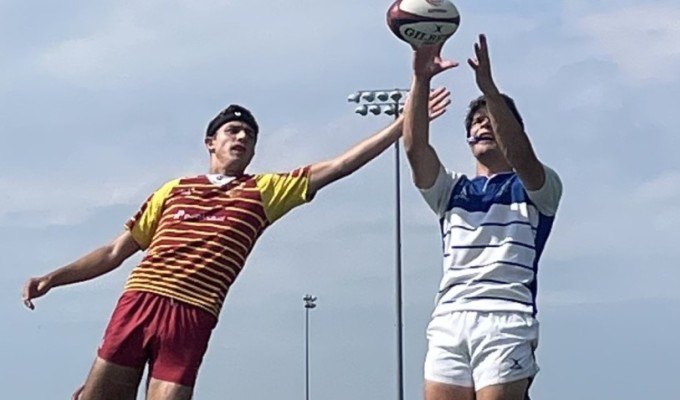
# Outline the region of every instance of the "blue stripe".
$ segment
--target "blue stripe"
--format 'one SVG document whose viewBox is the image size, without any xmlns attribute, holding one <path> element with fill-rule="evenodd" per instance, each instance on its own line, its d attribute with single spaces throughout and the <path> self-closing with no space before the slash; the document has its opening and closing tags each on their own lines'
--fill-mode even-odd
<svg viewBox="0 0 680 400">
<path fill-rule="evenodd" d="M 492 248 L 497 248 L 505 246 L 510 244 L 519 246 L 535 250 L 535 247 L 532 245 L 520 242 L 514 241 L 507 241 L 502 243 L 493 245 L 477 245 L 455 246 L 451 246 L 451 249 L 469 249 Z"/>
<path fill-rule="evenodd" d="M 534 302 L 525 302 L 513 299 L 501 297 L 485 296 L 478 296 L 474 297 L 467 297 L 463 299 L 466 300 L 499 300 L 512 302 L 521 304 L 529 306 L 534 306 Z M 458 300 L 450 300 L 443 302 L 443 304 L 447 304 L 454 303 Z"/>
<path fill-rule="evenodd" d="M 464 176 L 458 181 L 453 190 L 447 206 L 446 211 L 450 211 L 455 208 L 460 208 L 469 212 L 488 212 L 492 205 L 498 204 L 509 205 L 515 203 L 525 203 L 529 205 L 533 205 L 533 203 L 529 198 L 519 178 L 515 173 L 510 174 L 505 174 L 494 177 L 485 185 L 485 178 L 481 177 L 475 178 L 471 180 Z"/>
<path fill-rule="evenodd" d="M 464 282 L 455 283 L 448 286 L 443 289 L 439 290 L 439 294 L 443 294 L 447 292 L 452 288 L 456 286 L 465 285 L 472 283 L 472 284 L 483 283 L 492 283 L 505 285 L 518 283 L 524 285 L 527 289 L 531 290 L 530 286 L 521 282 L 508 282 L 490 279 L 482 279 L 478 280 L 471 280 Z"/>
<path fill-rule="evenodd" d="M 496 261 L 491 263 L 483 265 L 478 265 L 460 268 L 456 268 L 453 266 L 450 267 L 449 270 L 453 270 L 460 271 L 470 269 L 475 269 L 482 268 L 490 266 L 497 264 L 512 266 L 526 269 L 536 272 L 534 267 L 523 264 L 513 262 L 503 261 Z"/>
<path fill-rule="evenodd" d="M 533 316 L 535 317 L 538 312 L 536 301 L 537 296 L 538 278 L 538 264 L 546 244 L 554 222 L 555 216 L 550 217 L 539 214 L 539 220 L 535 243 L 536 243 L 536 254 L 534 260 L 534 266 L 535 276 L 530 288 L 534 302 L 533 305 Z"/>
<path fill-rule="evenodd" d="M 497 227 L 507 227 L 513 225 L 525 225 L 531 227 L 532 231 L 536 231 L 537 228 L 533 226 L 530 222 L 524 221 L 516 220 L 505 223 L 499 223 L 489 222 L 480 224 L 478 227 L 470 227 L 462 225 L 455 225 L 451 226 L 449 230 L 444 234 L 444 238 L 445 237 L 450 234 L 452 230 L 456 229 L 460 229 L 472 232 L 476 230 L 480 227 L 492 226 Z"/>
</svg>

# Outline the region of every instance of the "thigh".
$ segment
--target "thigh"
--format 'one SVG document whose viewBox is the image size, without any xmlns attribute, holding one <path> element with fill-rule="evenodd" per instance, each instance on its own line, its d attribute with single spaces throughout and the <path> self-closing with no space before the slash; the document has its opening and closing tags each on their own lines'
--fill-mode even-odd
<svg viewBox="0 0 680 400">
<path fill-rule="evenodd" d="M 146 347 L 150 338 L 148 334 L 149 330 L 150 310 L 145 298 L 145 294 L 137 292 L 125 292 L 119 300 L 112 314 L 97 353 L 99 358 L 120 366 L 130 367 L 136 369 L 143 369 L 148 358 Z"/>
<path fill-rule="evenodd" d="M 467 387 L 447 384 L 439 382 L 435 382 L 426 380 L 424 386 L 424 400 L 475 400 L 475 393 L 473 387 Z"/>
<path fill-rule="evenodd" d="M 452 313 L 446 315 L 434 317 L 428 326 L 427 331 L 428 347 L 424 365 L 424 377 L 426 381 L 442 383 L 451 386 L 467 387 L 472 388 L 474 384 L 470 365 L 471 361 L 466 339 L 466 335 L 464 323 L 464 313 Z"/>
<path fill-rule="evenodd" d="M 528 389 L 530 381 L 529 379 L 524 379 L 522 380 L 516 381 L 509 383 L 488 386 L 476 392 L 476 400 L 524 400 L 528 399 Z"/>
<path fill-rule="evenodd" d="M 137 395 L 137 391 L 143 372 L 143 368 L 134 368 L 121 366 L 97 357 L 90 371 L 84 386 L 75 393 L 74 396 L 79 395 L 78 400 L 135 400 Z"/>
<path fill-rule="evenodd" d="M 482 392 L 485 388 L 495 386 L 489 393 L 508 393 L 508 399 L 515 399 L 512 394 L 519 390 L 523 399 L 531 379 L 538 373 L 539 369 L 535 359 L 534 352 L 538 342 L 538 322 L 529 315 L 513 313 L 486 313 L 479 316 L 478 324 L 471 330 L 473 337 L 472 344 L 472 373 L 477 393 Z M 502 400 L 506 397 L 497 397 Z"/>
<path fill-rule="evenodd" d="M 149 377 L 157 381 L 172 383 L 180 386 L 192 388 L 195 384 L 200 366 L 207 350 L 212 331 L 216 323 L 216 318 L 208 312 L 193 306 L 175 301 L 169 301 L 163 308 L 163 317 L 162 326 L 158 330 L 157 339 L 152 349 L 152 357 L 149 367 Z"/>
<path fill-rule="evenodd" d="M 185 386 L 171 382 L 163 381 L 153 378 L 151 378 L 149 382 L 147 394 L 147 400 L 191 400 L 193 393 L 193 387 Z"/>
</svg>

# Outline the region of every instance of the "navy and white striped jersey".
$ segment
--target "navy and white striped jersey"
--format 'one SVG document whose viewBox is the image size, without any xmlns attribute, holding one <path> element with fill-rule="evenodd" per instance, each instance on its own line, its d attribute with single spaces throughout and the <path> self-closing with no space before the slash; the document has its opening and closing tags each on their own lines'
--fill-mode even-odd
<svg viewBox="0 0 680 400">
<path fill-rule="evenodd" d="M 436 299 L 435 316 L 454 311 L 506 311 L 536 314 L 537 276 L 539 260 L 546 244 L 562 194 L 562 182 L 553 170 L 544 165 L 546 179 L 543 187 L 536 191 L 526 191 L 517 173 L 511 172 L 503 173 L 488 177 L 480 176 L 470 179 L 463 174 L 453 173 L 442 167 L 436 181 L 432 187 L 421 192 L 427 203 L 439 217 L 443 242 L 443 276 Z"/>
</svg>

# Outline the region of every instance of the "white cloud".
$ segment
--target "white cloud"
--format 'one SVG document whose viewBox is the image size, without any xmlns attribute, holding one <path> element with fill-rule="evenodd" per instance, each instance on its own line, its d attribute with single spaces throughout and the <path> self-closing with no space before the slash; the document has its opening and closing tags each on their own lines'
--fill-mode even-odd
<svg viewBox="0 0 680 400">
<path fill-rule="evenodd" d="M 267 4 L 267 12 L 261 12 L 262 4 L 238 1 L 200 3 L 176 1 L 170 6 L 165 3 L 154 1 L 150 3 L 128 2 L 122 3 L 77 37 L 64 37 L 55 45 L 46 49 L 39 57 L 38 63 L 52 76 L 88 88 L 114 89 L 121 85 L 130 85 L 139 82 L 174 82 L 181 73 L 191 80 L 212 78 L 216 83 L 252 81 L 251 87 L 314 77 L 323 77 L 328 70 L 341 68 L 340 63 L 361 62 L 367 50 L 356 51 L 365 26 L 358 22 L 370 15 L 368 10 L 359 16 L 352 14 L 351 7 L 328 4 L 312 4 L 305 2 Z M 296 7 L 304 7 L 307 13 L 316 17 L 305 19 L 305 23 L 291 23 L 290 14 Z M 344 19 L 348 24 L 333 23 Z"/>
<path fill-rule="evenodd" d="M 169 160 L 162 168 L 150 170 L 131 168 L 118 168 L 117 174 L 98 174 L 87 171 L 77 176 L 46 173 L 23 173 L 10 176 L 0 177 L 0 192 L 9 194 L 0 198 L 0 221 L 8 225 L 35 226 L 76 224 L 88 218 L 96 209 L 119 205 L 140 205 L 149 194 L 168 179 L 194 172 L 204 165 L 205 160 L 196 160 L 186 165 L 176 165 Z"/>
<path fill-rule="evenodd" d="M 663 173 L 650 181 L 640 183 L 628 182 L 624 179 L 598 184 L 605 177 L 599 177 L 585 181 L 584 179 L 565 182 L 565 192 L 557 220 L 554 234 L 549 245 L 549 257 L 557 261 L 574 261 L 592 258 L 606 257 L 614 262 L 631 261 L 637 259 L 648 259 L 656 253 L 663 254 L 677 254 L 680 258 L 680 250 L 674 247 L 676 223 L 680 221 L 680 172 Z M 592 188 L 585 192 L 580 189 L 585 187 Z"/>
<path fill-rule="evenodd" d="M 631 79 L 638 85 L 647 82 L 665 82 L 677 80 L 680 61 L 680 4 L 667 2 L 661 2 L 623 5 L 616 1 L 611 9 L 578 15 L 571 15 L 564 21 L 564 29 L 585 37 L 591 42 L 591 48 L 594 52 L 593 56 L 602 55 L 609 58 L 618 65 L 626 79 Z"/>
</svg>

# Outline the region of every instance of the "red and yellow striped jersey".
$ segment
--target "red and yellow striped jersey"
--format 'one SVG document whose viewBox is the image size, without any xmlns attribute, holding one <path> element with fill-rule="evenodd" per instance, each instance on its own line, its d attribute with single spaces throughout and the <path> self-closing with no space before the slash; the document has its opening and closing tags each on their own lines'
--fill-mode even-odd
<svg viewBox="0 0 680 400">
<path fill-rule="evenodd" d="M 167 182 L 149 197 L 135 216 L 125 223 L 133 237 L 146 253 L 139 265 L 133 269 L 125 286 L 125 291 L 140 291 L 151 292 L 191 304 L 206 310 L 218 317 L 228 291 L 242 269 L 249 254 L 257 240 L 266 228 L 292 209 L 308 201 L 309 167 L 304 167 L 285 174 L 269 174 L 249 175 L 233 178 L 217 175 L 202 175 L 194 177 L 177 179 Z"/>
</svg>

